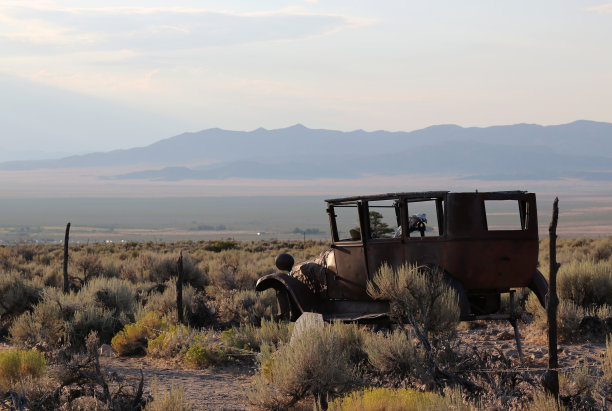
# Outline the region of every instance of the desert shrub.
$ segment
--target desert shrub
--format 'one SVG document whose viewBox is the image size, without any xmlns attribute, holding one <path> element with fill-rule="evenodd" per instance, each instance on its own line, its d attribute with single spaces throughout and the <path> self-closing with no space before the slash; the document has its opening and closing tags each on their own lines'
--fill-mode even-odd
<svg viewBox="0 0 612 411">
<path fill-rule="evenodd" d="M 379 270 L 372 281 L 367 286 L 368 294 L 377 299 L 390 301 L 391 307 L 391 313 L 398 323 L 408 323 L 421 329 L 427 334 L 432 333 L 439 333 L 454 329 L 459 321 L 460 312 L 457 294 L 444 282 L 444 273 L 438 269 L 424 271 L 415 266 L 404 265 L 396 270 L 385 264 Z"/>
<path fill-rule="evenodd" d="M 257 338 L 259 344 L 266 344 L 273 347 L 278 347 L 283 344 L 288 343 L 290 339 L 293 327 L 293 323 L 281 322 L 273 321 L 262 318 L 260 327 L 258 331 Z"/>
<path fill-rule="evenodd" d="M 237 289 L 242 290 L 249 289 L 253 289 L 258 278 L 273 271 L 273 261 L 270 255 L 262 253 L 251 253 L 240 250 L 226 250 L 206 258 L 199 265 L 209 280 L 210 284 L 209 288 L 214 289 L 232 290 Z"/>
<path fill-rule="evenodd" d="M 193 367 L 201 367 L 214 365 L 230 360 L 231 347 L 226 347 L 210 332 L 202 332 L 194 337 L 193 341 L 189 347 L 185 356 L 185 363 Z"/>
<path fill-rule="evenodd" d="M 262 345 L 267 345 L 273 349 L 289 341 L 293 324 L 289 324 L 285 322 L 279 322 L 263 319 L 259 328 L 249 324 L 239 326 L 222 332 L 221 338 L 225 346 L 248 350 L 259 350 Z"/>
<path fill-rule="evenodd" d="M 92 279 L 84 286 L 80 292 L 86 300 L 95 302 L 102 307 L 112 312 L 114 316 L 118 316 L 122 313 L 133 319 L 133 316 L 136 305 L 136 297 L 131 285 L 128 281 L 116 278 L 97 277 Z"/>
<path fill-rule="evenodd" d="M 236 242 L 230 239 L 225 240 L 209 241 L 204 247 L 205 250 L 209 251 L 218 252 L 216 253 L 226 250 L 231 250 L 236 248 L 237 244 Z"/>
<path fill-rule="evenodd" d="M 98 256 L 92 255 L 87 254 L 76 258 L 75 263 L 77 269 L 83 281 L 87 281 L 89 278 L 94 277 L 102 276 L 104 274 L 104 270 L 99 258 Z"/>
<path fill-rule="evenodd" d="M 121 355 L 128 355 L 144 351 L 148 344 L 148 341 L 155 338 L 158 334 L 168 329 L 168 324 L 166 319 L 161 317 L 155 312 L 145 312 L 147 313 L 134 324 L 128 324 L 117 334 L 111 339 L 111 346 Z"/>
<path fill-rule="evenodd" d="M 148 341 L 147 350 L 147 354 L 157 357 L 173 357 L 186 352 L 193 340 L 193 333 L 187 326 L 179 324 L 177 325 L 170 326 L 170 328 L 162 332 L 155 338 Z"/>
<path fill-rule="evenodd" d="M 609 238 L 598 241 L 593 249 L 593 258 L 596 262 L 609 260 L 612 256 L 612 240 Z"/>
<path fill-rule="evenodd" d="M 33 311 L 24 313 L 14 321 L 9 331 L 13 343 L 24 346 L 33 346 L 40 343 L 47 347 L 52 348 L 59 346 L 62 341 L 64 333 L 64 322 L 60 306 L 55 302 L 45 300 L 35 306 Z"/>
<path fill-rule="evenodd" d="M 57 347 L 64 343 L 69 343 L 75 348 L 82 348 L 85 337 L 92 331 L 97 331 L 100 337 L 104 342 L 108 342 L 114 334 L 126 324 L 133 320 L 136 303 L 135 297 L 128 283 L 123 280 L 99 277 L 92 280 L 79 292 L 64 294 L 54 289 L 46 289 L 42 301 L 34 307 L 31 313 L 25 313 L 16 320 L 10 330 L 11 338 L 15 343 L 30 346 L 41 343 L 50 348 Z"/>
<path fill-rule="evenodd" d="M 211 305 L 219 321 L 226 323 L 255 324 L 259 324 L 263 318 L 268 319 L 273 318 L 276 313 L 276 298 L 274 290 L 270 289 L 260 293 L 253 290 L 227 291 L 220 291 L 215 295 L 215 299 L 211 301 Z"/>
<path fill-rule="evenodd" d="M 176 283 L 175 279 L 170 279 L 164 284 L 166 289 L 161 293 L 152 293 L 148 298 L 147 302 L 144 307 L 146 311 L 152 311 L 156 312 L 160 315 L 166 317 L 172 322 L 177 322 L 178 320 L 176 301 L 177 296 Z M 192 309 L 192 303 L 195 293 L 195 289 L 191 286 L 184 283 L 182 293 L 183 312 L 184 318 L 188 318 L 189 315 Z"/>
<path fill-rule="evenodd" d="M 28 377 L 38 378 L 42 375 L 46 367 L 46 360 L 43 354 L 37 351 L 32 350 L 26 351 L 14 349 L 0 352 L 0 387 L 6 389 L 11 384 Z"/>
<path fill-rule="evenodd" d="M 578 329 L 581 321 L 586 314 L 585 309 L 571 301 L 565 300 L 560 300 L 559 302 L 557 316 L 557 327 L 559 336 L 565 340 L 571 340 Z"/>
<path fill-rule="evenodd" d="M 338 331 L 340 327 L 327 325 L 323 327 L 307 330 L 289 344 L 282 346 L 263 364 L 259 374 L 254 378 L 252 388 L 249 394 L 249 400 L 254 406 L 279 409 L 291 407 L 296 402 L 310 394 L 320 400 L 324 400 L 329 393 L 343 391 L 350 387 L 357 379 L 349 359 L 349 352 L 343 344 L 343 339 Z"/>
<path fill-rule="evenodd" d="M 63 288 L 63 274 L 58 266 L 50 266 L 45 269 L 43 276 L 43 282 L 46 287 L 50 287 Z"/>
<path fill-rule="evenodd" d="M 153 400 L 147 403 L 144 409 L 146 411 L 192 411 L 196 409 L 192 404 L 185 399 L 185 392 L 183 387 L 172 385 L 169 390 L 161 391 L 157 381 L 154 381 L 153 386 L 153 393 L 152 391 Z"/>
<path fill-rule="evenodd" d="M 163 283 L 171 279 L 178 277 L 178 255 L 168 256 L 164 256 L 150 253 L 139 256 L 138 265 L 142 271 L 140 281 L 144 280 L 159 283 Z M 184 282 L 198 288 L 204 288 L 207 284 L 207 280 L 194 260 L 187 256 L 183 256 L 183 276 Z"/>
<path fill-rule="evenodd" d="M 21 273 L 16 272 L 0 273 L 0 317 L 9 314 L 20 314 L 34 306 L 40 300 L 42 289 L 31 281 L 24 279 Z"/>
<path fill-rule="evenodd" d="M 471 407 L 449 396 L 445 397 L 431 392 L 419 392 L 409 389 L 370 388 L 359 392 L 353 392 L 341 398 L 337 398 L 329 407 L 329 411 L 405 411 L 436 410 L 452 409 L 455 410 L 470 410 Z"/>
<path fill-rule="evenodd" d="M 258 330 L 255 326 L 247 324 L 239 327 L 226 330 L 221 333 L 221 340 L 226 347 L 232 347 L 245 350 L 259 350 L 260 342 Z"/>
<path fill-rule="evenodd" d="M 33 261 L 34 257 L 36 256 L 36 252 L 34 247 L 25 245 L 19 245 L 21 246 L 17 246 L 15 250 L 17 255 L 21 257 L 22 258 L 24 262 L 29 262 Z"/>
<path fill-rule="evenodd" d="M 73 318 L 65 322 L 66 337 L 73 347 L 83 348 L 85 339 L 92 331 L 97 331 L 102 341 L 109 341 L 114 334 L 118 325 L 117 320 L 113 317 L 113 313 L 104 308 L 94 305 L 88 305 L 83 309 L 75 312 Z"/>
<path fill-rule="evenodd" d="M 385 263 L 375 275 L 372 281 L 367 283 L 367 291 L 369 295 L 376 299 L 389 301 L 391 318 L 398 324 L 409 324 L 424 347 L 431 366 L 434 362 L 434 351 L 437 347 L 454 335 L 456 327 L 459 322 L 460 310 L 458 297 L 455 291 L 445 282 L 444 273 L 438 269 L 425 269 L 414 266 L 404 265 L 395 270 Z"/>
<path fill-rule="evenodd" d="M 586 365 L 569 369 L 559 374 L 559 381 L 560 393 L 566 405 L 573 409 L 596 409 L 597 407 L 592 394 L 596 384 L 598 377 L 595 370 Z"/>
<path fill-rule="evenodd" d="M 580 339 L 579 327 L 582 321 L 586 317 L 597 317 L 601 319 L 609 318 L 612 314 L 612 307 L 606 305 L 596 308 L 584 308 L 570 300 L 560 299 L 557 314 L 557 326 L 559 338 L 563 341 L 568 341 Z M 534 325 L 536 328 L 545 331 L 548 327 L 547 312 L 539 303 L 536 296 L 532 294 L 528 299 L 526 305 L 526 310 L 534 315 Z"/>
<path fill-rule="evenodd" d="M 605 304 L 612 305 L 612 294 L 610 291 L 612 288 L 612 268 L 605 263 L 589 261 L 571 261 L 573 262 L 561 266 L 558 276 L 558 294 L 560 298 L 570 300 L 583 307 L 599 306 Z"/>
<path fill-rule="evenodd" d="M 402 375 L 418 370 L 422 361 L 412 340 L 411 335 L 402 330 L 396 330 L 386 335 L 382 333 L 370 333 L 366 334 L 364 348 L 368 358 L 368 362 L 378 371 L 383 374 L 394 373 Z"/>
</svg>

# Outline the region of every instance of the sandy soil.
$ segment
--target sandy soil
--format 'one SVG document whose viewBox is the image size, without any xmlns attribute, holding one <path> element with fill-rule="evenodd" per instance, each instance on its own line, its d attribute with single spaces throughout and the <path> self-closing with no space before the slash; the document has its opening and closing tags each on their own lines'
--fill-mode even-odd
<svg viewBox="0 0 612 411">
<path fill-rule="evenodd" d="M 246 390 L 250 383 L 250 378 L 254 371 L 252 366 L 245 364 L 233 364 L 229 366 L 205 369 L 189 369 L 175 363 L 152 360 L 146 357 L 127 358 L 123 357 L 101 358 L 101 365 L 109 372 L 114 372 L 130 380 L 134 380 L 135 385 L 140 379 L 140 370 L 142 369 L 145 381 L 145 394 L 150 394 L 156 381 L 160 392 L 167 390 L 173 385 L 184 387 L 186 399 L 199 409 L 206 410 L 244 410 L 247 406 Z"/>
<path fill-rule="evenodd" d="M 501 322 L 490 322 L 486 328 L 463 331 L 459 331 L 460 338 L 468 345 L 472 345 L 479 350 L 502 351 L 506 357 L 511 359 L 514 366 L 521 367 L 513 329 L 509 323 Z M 588 365 L 600 366 L 605 352 L 605 343 L 589 342 L 585 342 L 577 344 L 559 343 L 558 359 L 560 368 L 564 368 Z M 546 335 L 524 324 L 519 326 L 519 330 L 525 362 L 525 367 L 534 369 L 548 366 L 548 344 Z"/>
</svg>

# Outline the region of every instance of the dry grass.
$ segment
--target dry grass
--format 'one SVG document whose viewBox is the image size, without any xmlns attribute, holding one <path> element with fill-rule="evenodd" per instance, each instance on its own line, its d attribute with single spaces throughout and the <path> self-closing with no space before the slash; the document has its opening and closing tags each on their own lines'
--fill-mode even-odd
<svg viewBox="0 0 612 411">
<path fill-rule="evenodd" d="M 184 388 L 176 385 L 172 385 L 169 390 L 160 390 L 158 383 L 154 380 L 153 387 L 153 393 L 152 391 L 153 400 L 147 403 L 144 409 L 146 411 L 191 411 L 196 409 L 192 404 L 192 403 L 186 400 Z"/>
<path fill-rule="evenodd" d="M 7 350 L 0 353 L 0 388 L 6 390 L 14 384 L 28 378 L 38 378 L 44 373 L 47 363 L 44 355 L 37 351 L 31 350 L 27 351 L 21 350 Z"/>
<path fill-rule="evenodd" d="M 470 406 L 450 395 L 444 396 L 429 392 L 420 392 L 410 389 L 369 388 L 363 391 L 351 393 L 344 397 L 334 400 L 328 410 L 333 411 L 409 411 L 432 410 L 470 410 L 474 408 Z"/>
</svg>

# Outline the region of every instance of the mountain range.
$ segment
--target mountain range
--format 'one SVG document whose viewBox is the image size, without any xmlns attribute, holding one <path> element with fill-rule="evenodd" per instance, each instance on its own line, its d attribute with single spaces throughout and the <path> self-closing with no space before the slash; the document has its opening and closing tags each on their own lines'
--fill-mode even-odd
<svg viewBox="0 0 612 411">
<path fill-rule="evenodd" d="M 174 136 L 143 147 L 73 156 L 50 160 L 16 161 L 0 163 L 0 170 L 24 170 L 74 168 L 104 168 L 104 179 L 137 179 L 174 181 L 192 179 L 220 179 L 233 177 L 286 179 L 351 178 L 367 175 L 388 175 L 450 173 L 469 178 L 504 180 L 511 179 L 548 179 L 571 178 L 612 181 L 612 124 L 608 123 L 580 120 L 568 124 L 547 126 L 524 124 L 478 128 L 453 125 L 438 125 L 410 132 L 368 131 L 359 130 L 348 132 L 308 128 L 299 124 L 283 129 L 267 130 L 262 128 L 248 132 L 211 129 Z M 107 170 L 129 166 L 138 171 L 113 173 Z"/>
</svg>

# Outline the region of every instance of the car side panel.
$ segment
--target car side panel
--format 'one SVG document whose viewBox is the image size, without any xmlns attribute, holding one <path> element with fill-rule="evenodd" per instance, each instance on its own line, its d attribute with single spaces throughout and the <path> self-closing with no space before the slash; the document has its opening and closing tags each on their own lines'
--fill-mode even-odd
<svg viewBox="0 0 612 411">
<path fill-rule="evenodd" d="M 334 245 L 334 251 L 336 267 L 336 273 L 330 272 L 330 278 L 328 278 L 328 297 L 332 299 L 341 299 L 364 300 L 368 299 L 366 291 L 367 278 L 368 277 L 363 244 L 359 243 L 338 243 Z"/>
</svg>

